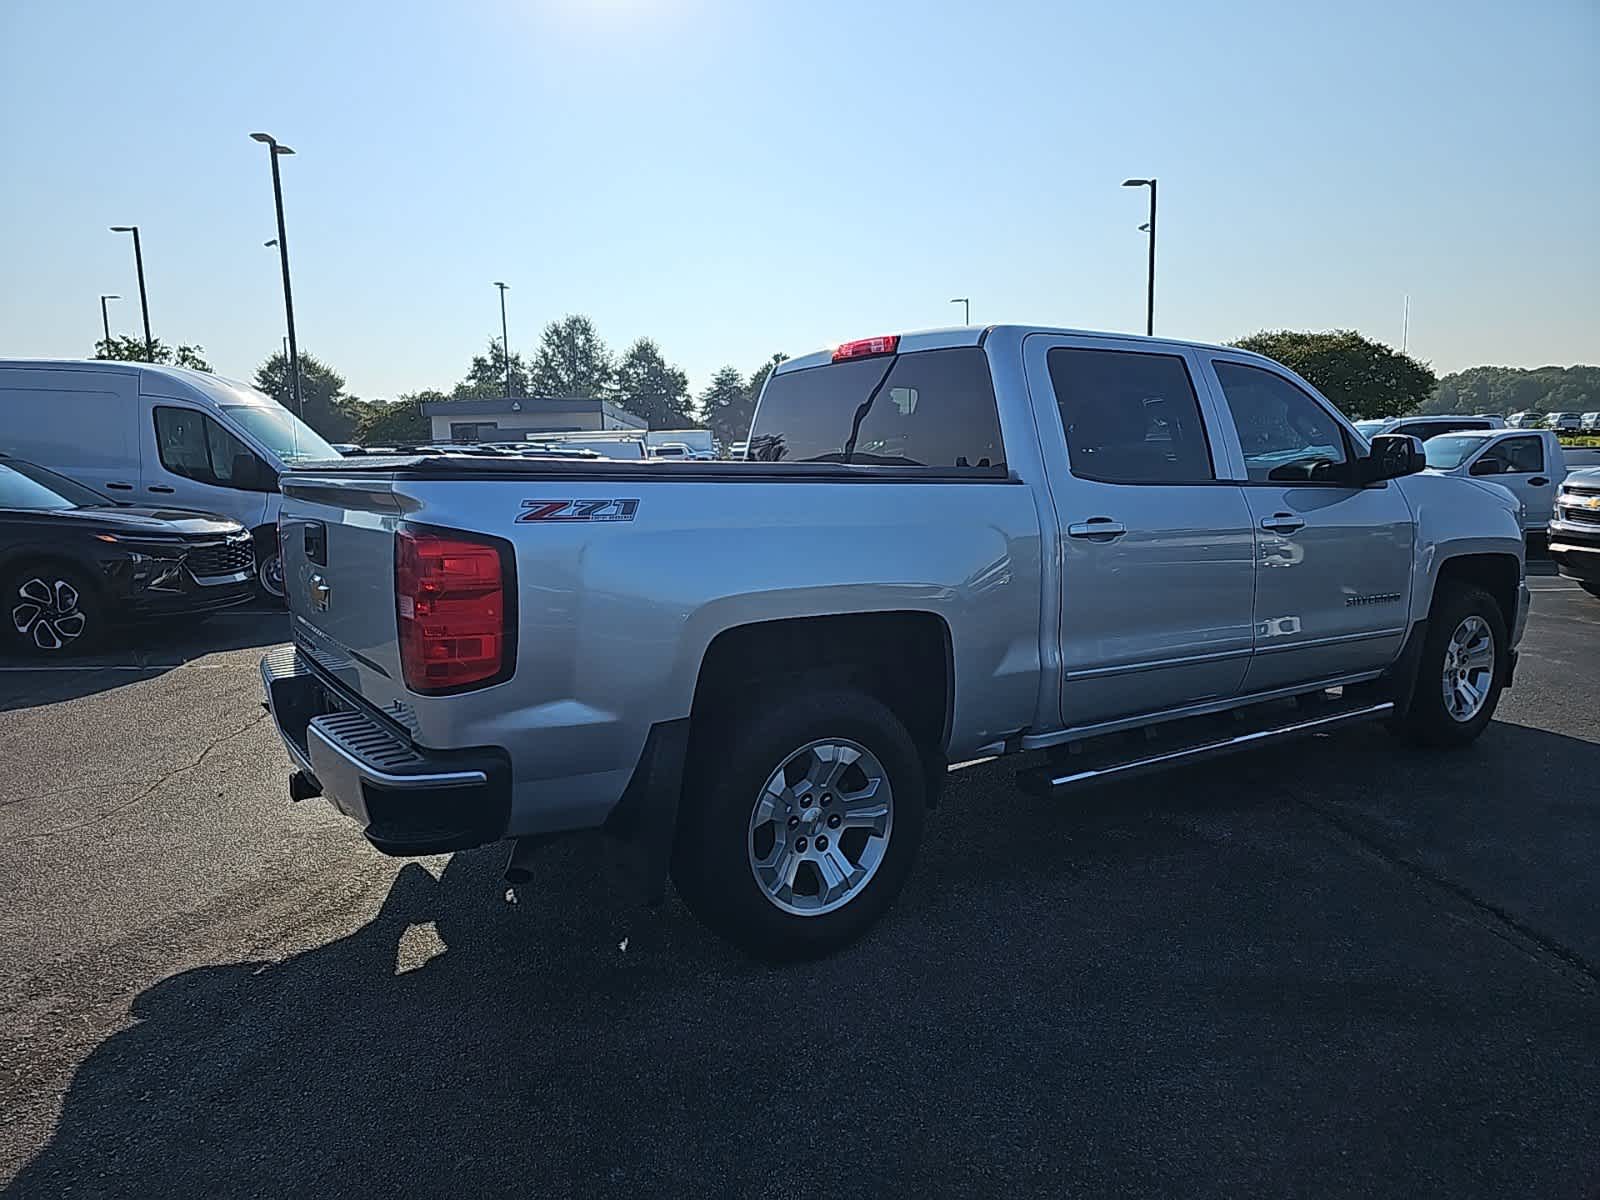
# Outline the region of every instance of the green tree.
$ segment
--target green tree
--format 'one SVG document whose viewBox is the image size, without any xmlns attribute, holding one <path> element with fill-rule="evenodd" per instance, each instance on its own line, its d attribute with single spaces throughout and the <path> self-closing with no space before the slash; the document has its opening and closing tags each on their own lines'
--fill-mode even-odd
<svg viewBox="0 0 1600 1200">
<path fill-rule="evenodd" d="M 731 385 L 738 373 L 731 368 L 724 368 L 713 380 L 701 399 L 701 419 L 712 428 L 717 439 L 725 444 L 744 440 L 748 437 L 757 401 L 768 378 L 776 367 L 789 356 L 778 352 L 753 372 L 737 392 Z"/>
<path fill-rule="evenodd" d="M 749 431 L 753 400 L 746 381 L 736 367 L 724 365 L 714 376 L 699 398 L 701 419 L 712 429 L 714 437 L 725 444 L 746 439 Z"/>
<path fill-rule="evenodd" d="M 1520 410 L 1547 413 L 1557 411 L 1594 411 L 1600 408 L 1600 367 L 1580 364 L 1568 367 L 1548 366 L 1530 369 L 1493 366 L 1474 367 L 1442 377 L 1433 395 L 1422 407 L 1422 411 L 1431 413 L 1488 412 L 1506 415 Z"/>
<path fill-rule="evenodd" d="M 688 414 L 691 404 L 685 371 L 667 363 L 653 339 L 640 338 L 630 346 L 617 365 L 614 381 L 615 399 L 622 407 L 646 420 L 652 429 L 684 428 L 695 423 Z"/>
<path fill-rule="evenodd" d="M 442 392 L 429 390 L 402 396 L 391 402 L 378 401 L 362 403 L 357 432 L 361 443 L 372 446 L 386 446 L 425 443 L 431 440 L 431 423 L 422 410 L 422 403 L 442 401 L 448 399 Z"/>
<path fill-rule="evenodd" d="M 345 378 L 314 355 L 302 350 L 298 353 L 304 421 L 329 441 L 348 441 L 357 427 L 359 409 L 355 398 L 345 392 Z M 255 373 L 255 385 L 293 412 L 294 402 L 286 356 L 280 351 L 267 358 Z"/>
<path fill-rule="evenodd" d="M 1240 348 L 1262 354 L 1288 366 L 1310 382 L 1352 419 L 1396 416 L 1415 412 L 1433 393 L 1437 380 L 1431 368 L 1418 360 L 1348 329 L 1325 332 L 1280 331 L 1262 331 L 1232 343 Z"/>
<path fill-rule="evenodd" d="M 536 394 L 554 397 L 608 398 L 612 392 L 615 370 L 612 356 L 587 315 L 569 315 L 546 326 L 532 364 L 532 385 Z"/>
<path fill-rule="evenodd" d="M 507 393 L 505 351 L 499 339 L 491 337 L 488 343 L 488 354 L 474 356 L 464 379 L 457 383 L 448 399 L 460 400 L 504 397 Z M 530 381 L 527 367 L 519 353 L 513 351 L 510 357 L 510 394 L 514 397 L 527 397 L 530 393 Z"/>
<path fill-rule="evenodd" d="M 173 349 L 159 339 L 152 339 L 153 355 L 148 352 L 143 338 L 115 335 L 108 340 L 103 339 L 96 342 L 94 359 L 130 362 L 148 362 L 184 367 L 209 373 L 213 370 L 205 359 L 203 347 L 197 344 L 185 344 Z"/>
</svg>

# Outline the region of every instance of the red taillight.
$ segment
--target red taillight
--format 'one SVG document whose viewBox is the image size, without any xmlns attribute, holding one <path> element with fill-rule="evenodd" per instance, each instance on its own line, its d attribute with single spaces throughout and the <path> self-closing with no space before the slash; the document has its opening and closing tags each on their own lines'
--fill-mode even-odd
<svg viewBox="0 0 1600 1200">
<path fill-rule="evenodd" d="M 462 690 L 495 682 L 509 674 L 511 647 L 509 570 L 499 543 L 471 539 L 468 535 L 400 529 L 395 536 L 395 583 L 400 656 L 405 683 L 412 691 L 428 694 Z"/>
<path fill-rule="evenodd" d="M 841 344 L 833 353 L 831 361 L 836 362 L 857 358 L 893 354 L 897 352 L 900 335 L 888 335 L 855 340 Z"/>
</svg>

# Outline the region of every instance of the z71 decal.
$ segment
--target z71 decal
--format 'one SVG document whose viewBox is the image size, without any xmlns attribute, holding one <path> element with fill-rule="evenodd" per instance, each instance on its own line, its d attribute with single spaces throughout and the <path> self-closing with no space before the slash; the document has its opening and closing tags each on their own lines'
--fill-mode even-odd
<svg viewBox="0 0 1600 1200">
<path fill-rule="evenodd" d="M 633 521 L 639 502 L 637 498 L 625 499 L 577 500 L 525 500 L 521 502 L 522 511 L 516 518 L 516 523 L 553 522 Z"/>
</svg>

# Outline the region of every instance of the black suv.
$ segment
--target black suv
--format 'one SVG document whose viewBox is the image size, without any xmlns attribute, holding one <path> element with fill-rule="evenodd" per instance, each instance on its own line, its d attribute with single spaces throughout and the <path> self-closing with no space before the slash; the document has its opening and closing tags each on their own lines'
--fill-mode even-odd
<svg viewBox="0 0 1600 1200">
<path fill-rule="evenodd" d="M 231 519 L 193 512 L 113 505 L 93 490 L 31 463 L 0 455 L 0 631 L 0 646 L 23 653 L 58 653 L 85 648 L 113 626 L 165 618 L 181 618 L 248 602 L 253 597 L 254 555 L 249 531 Z"/>
</svg>

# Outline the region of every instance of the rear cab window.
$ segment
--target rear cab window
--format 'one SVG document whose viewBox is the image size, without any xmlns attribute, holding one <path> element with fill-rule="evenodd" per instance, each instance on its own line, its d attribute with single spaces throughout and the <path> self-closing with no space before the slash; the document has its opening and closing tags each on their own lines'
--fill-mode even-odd
<svg viewBox="0 0 1600 1200">
<path fill-rule="evenodd" d="M 1080 478 L 1118 484 L 1159 484 L 1208 482 L 1215 478 L 1208 438 L 1188 368 L 1182 357 L 1170 354 L 1062 347 L 1048 351 L 1047 365 L 1061 418 L 1072 474 Z"/>
<path fill-rule="evenodd" d="M 883 466 L 978 470 L 1003 476 L 1006 460 L 987 355 L 980 347 L 968 346 L 853 359 L 773 374 L 763 393 L 751 433 L 748 458 L 756 461 L 798 463 L 845 463 Z"/>
</svg>

